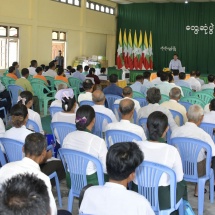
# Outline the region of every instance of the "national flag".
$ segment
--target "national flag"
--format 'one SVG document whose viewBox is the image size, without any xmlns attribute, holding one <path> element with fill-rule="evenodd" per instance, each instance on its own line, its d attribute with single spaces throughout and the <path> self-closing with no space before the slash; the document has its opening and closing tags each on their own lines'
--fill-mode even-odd
<svg viewBox="0 0 215 215">
<path fill-rule="evenodd" d="M 142 55 L 144 67 L 146 71 L 147 70 L 149 69 L 149 54 L 148 43 L 146 31 L 145 30 L 144 39 L 144 43 Z"/>
<path fill-rule="evenodd" d="M 128 65 L 129 69 L 133 70 L 133 53 L 132 48 L 133 50 L 132 42 L 131 29 L 129 30 L 128 43 Z"/>
<path fill-rule="evenodd" d="M 128 46 L 126 33 L 126 29 L 124 30 L 123 41 L 123 55 L 124 65 L 127 70 L 129 68 L 128 59 Z"/>
<path fill-rule="evenodd" d="M 152 43 L 152 34 L 150 30 L 149 44 L 149 59 L 150 69 L 153 70 L 153 58 Z"/>
<path fill-rule="evenodd" d="M 135 32 L 134 36 L 133 51 L 133 63 L 134 69 L 138 69 L 138 47 L 137 40 L 136 29 Z"/>
<path fill-rule="evenodd" d="M 142 57 L 142 31 L 140 31 L 139 41 L 138 46 L 138 66 L 141 71 L 143 69 L 143 65 L 141 64 L 143 64 Z"/>
<path fill-rule="evenodd" d="M 117 53 L 117 57 L 116 62 L 118 69 L 121 69 L 123 65 L 123 61 L 122 50 L 122 37 L 121 30 L 120 28 L 119 37 L 118 46 Z"/>
</svg>

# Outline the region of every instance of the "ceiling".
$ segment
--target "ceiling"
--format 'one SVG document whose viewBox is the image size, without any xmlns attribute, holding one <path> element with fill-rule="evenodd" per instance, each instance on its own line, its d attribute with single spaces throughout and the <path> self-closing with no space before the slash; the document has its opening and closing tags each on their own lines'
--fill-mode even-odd
<svg viewBox="0 0 215 215">
<path fill-rule="evenodd" d="M 124 4 L 139 3 L 183 3 L 186 1 L 184 0 L 109 0 L 115 2 L 119 4 Z M 215 0 L 188 0 L 188 2 L 215 2 Z"/>
</svg>

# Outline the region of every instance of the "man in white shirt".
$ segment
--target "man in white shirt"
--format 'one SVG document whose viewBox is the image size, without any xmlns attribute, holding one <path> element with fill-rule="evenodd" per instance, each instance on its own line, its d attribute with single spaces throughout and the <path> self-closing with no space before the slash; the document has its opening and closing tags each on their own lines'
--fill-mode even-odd
<svg viewBox="0 0 215 215">
<path fill-rule="evenodd" d="M 160 74 L 163 72 L 161 71 L 157 71 L 157 77 L 150 82 L 155 85 L 156 85 L 161 83 L 162 81 L 160 79 Z"/>
<path fill-rule="evenodd" d="M 179 70 L 173 70 L 173 74 L 174 82 L 177 82 L 179 79 Z"/>
<path fill-rule="evenodd" d="M 11 162 L 1 167 L 0 172 L 0 184 L 4 183 L 7 180 L 19 174 L 22 174 L 27 173 L 36 175 L 39 179 L 43 180 L 47 188 L 48 194 L 49 194 L 50 202 L 51 215 L 55 215 L 57 214 L 57 210 L 55 200 L 52 193 L 50 180 L 48 176 L 41 172 L 39 164 L 44 162 L 44 160 L 46 157 L 47 152 L 46 151 L 46 141 L 45 136 L 39 133 L 32 133 L 27 136 L 25 142 L 23 150 L 25 154 L 25 156 L 21 161 Z"/>
<path fill-rule="evenodd" d="M 127 190 L 127 184 L 133 180 L 135 176 L 135 169 L 142 163 L 143 159 L 143 154 L 140 150 L 136 143 L 128 142 L 114 144 L 114 145 L 109 148 L 106 161 L 108 176 L 109 174 L 109 181 L 103 186 L 93 186 L 89 188 L 85 191 L 83 200 L 82 200 L 80 208 L 80 212 L 85 214 L 104 215 L 113 215 L 118 214 L 129 215 L 133 214 L 138 215 L 155 215 L 148 201 L 144 197 L 133 191 Z"/>
<path fill-rule="evenodd" d="M 147 92 L 147 96 L 146 98 L 149 103 L 148 105 L 141 108 L 138 113 L 138 119 L 143 118 L 147 118 L 152 112 L 156 111 L 160 111 L 164 113 L 168 118 L 168 122 L 171 130 L 173 130 L 178 127 L 170 111 L 166 108 L 159 105 L 159 101 L 161 100 L 161 96 L 160 91 L 158 88 L 152 87 L 154 88 L 150 88 Z"/>
<path fill-rule="evenodd" d="M 143 80 L 143 85 L 146 89 L 147 90 L 150 88 L 155 86 L 151 81 L 150 83 L 151 72 L 147 71 L 146 70 L 143 74 L 144 82 Z"/>
<path fill-rule="evenodd" d="M 206 89 L 214 89 L 215 87 L 214 81 L 215 79 L 214 75 L 210 74 L 209 76 L 208 74 L 208 84 L 206 84 L 202 85 L 201 90 Z"/>
<path fill-rule="evenodd" d="M 190 78 L 187 80 L 188 84 L 189 82 L 193 91 L 201 91 L 201 86 L 200 82 L 196 79 L 196 72 L 195 71 L 191 71 L 190 74 Z"/>
<path fill-rule="evenodd" d="M 44 74 L 44 76 L 49 76 L 55 78 L 56 75 L 57 77 L 57 74 L 55 70 L 56 66 L 54 61 L 51 61 L 49 64 L 49 68 Z"/>
<path fill-rule="evenodd" d="M 179 76 L 179 80 L 175 81 L 175 84 L 178 86 L 182 87 L 186 87 L 190 89 L 192 89 L 191 86 L 191 84 L 186 81 L 185 82 L 186 74 L 184 72 L 180 72 L 178 78 Z"/>
<path fill-rule="evenodd" d="M 212 99 L 209 105 L 209 110 L 210 110 L 209 112 L 204 114 L 203 120 L 202 122 L 215 124 L 215 99 Z"/>
<path fill-rule="evenodd" d="M 122 118 L 120 122 L 116 122 L 110 123 L 107 125 L 105 130 L 121 130 L 130 132 L 135 134 L 139 136 L 142 140 L 146 140 L 145 132 L 144 131 L 142 127 L 137 125 L 130 122 L 133 117 L 134 111 L 134 102 L 130 99 L 122 99 L 119 104 L 119 108 L 121 115 Z"/>
<path fill-rule="evenodd" d="M 163 102 L 161 105 L 162 106 L 168 108 L 166 109 L 174 110 L 182 114 L 184 123 L 187 122 L 186 109 L 186 108 L 177 102 L 180 100 L 181 96 L 181 92 L 179 88 L 175 87 L 171 89 L 169 94 L 170 100 L 168 101 Z M 179 120 L 177 117 L 175 120 L 178 126 L 180 126 Z"/>
<path fill-rule="evenodd" d="M 136 78 L 136 82 L 129 86 L 133 89 L 131 90 L 141 93 L 145 95 L 146 93 L 146 89 L 143 85 L 143 80 L 144 80 L 142 75 L 137 75 Z"/>
<path fill-rule="evenodd" d="M 29 68 L 28 66 L 29 74 L 33 76 L 37 74 L 36 71 L 37 66 L 38 64 L 36 60 L 32 60 L 30 63 L 30 67 Z"/>
<path fill-rule="evenodd" d="M 92 80 L 88 79 L 86 79 L 83 83 L 83 87 L 85 91 L 84 93 L 79 94 L 78 99 L 79 104 L 81 101 L 87 101 L 85 100 L 90 101 L 92 101 L 92 94 L 94 85 L 93 84 Z"/>
<path fill-rule="evenodd" d="M 172 60 L 171 60 L 169 65 L 169 69 L 173 71 L 175 70 L 182 71 L 182 66 L 181 62 L 178 58 L 178 55 L 175 53 Z"/>
<path fill-rule="evenodd" d="M 201 74 L 201 72 L 200 71 L 196 71 L 196 79 L 200 82 L 201 86 L 205 84 L 204 80 L 203 80 L 200 78 Z"/>
</svg>

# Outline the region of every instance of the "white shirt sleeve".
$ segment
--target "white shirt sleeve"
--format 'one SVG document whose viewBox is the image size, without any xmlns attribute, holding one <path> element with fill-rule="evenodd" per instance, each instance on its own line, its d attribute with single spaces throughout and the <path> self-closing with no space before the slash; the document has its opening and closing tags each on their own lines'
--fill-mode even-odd
<svg viewBox="0 0 215 215">
<path fill-rule="evenodd" d="M 98 158 L 100 161 L 103 167 L 104 174 L 105 173 L 107 173 L 106 166 L 106 161 L 107 149 L 106 144 L 104 140 L 102 140 L 100 146 L 99 154 L 99 158 Z"/>
<path fill-rule="evenodd" d="M 171 69 L 172 65 L 172 59 L 169 64 L 169 68 L 171 71 L 172 67 Z"/>
</svg>

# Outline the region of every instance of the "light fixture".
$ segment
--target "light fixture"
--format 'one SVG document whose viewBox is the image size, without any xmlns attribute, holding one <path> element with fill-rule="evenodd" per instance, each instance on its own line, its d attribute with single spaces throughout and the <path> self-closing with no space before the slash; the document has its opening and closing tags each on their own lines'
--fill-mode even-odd
<svg viewBox="0 0 215 215">
<path fill-rule="evenodd" d="M 185 4 L 189 3 L 188 2 L 188 0 L 185 0 Z"/>
</svg>

